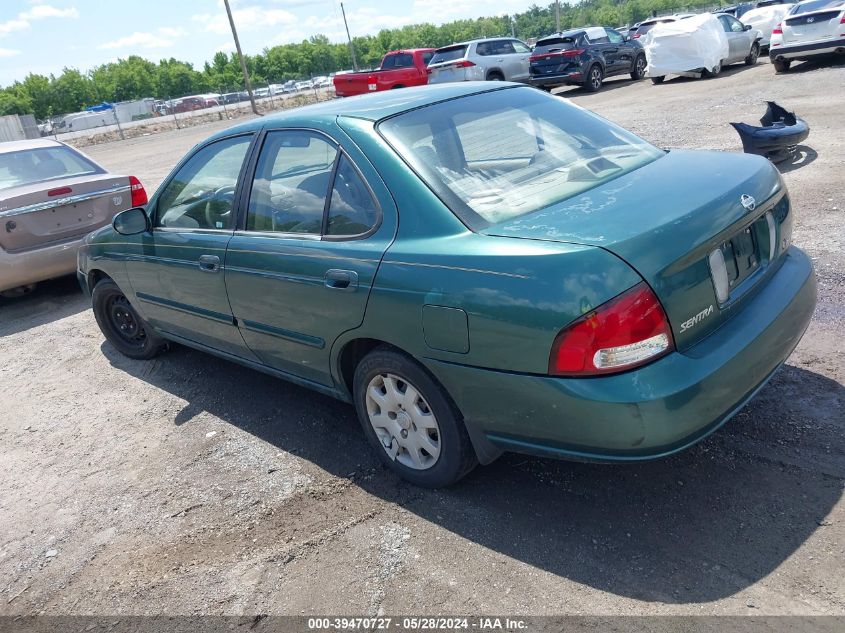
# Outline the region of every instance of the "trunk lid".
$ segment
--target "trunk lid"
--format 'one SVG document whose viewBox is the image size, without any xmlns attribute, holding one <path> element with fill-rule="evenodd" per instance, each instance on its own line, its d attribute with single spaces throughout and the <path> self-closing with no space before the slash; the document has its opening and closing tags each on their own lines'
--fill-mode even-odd
<svg viewBox="0 0 845 633">
<path fill-rule="evenodd" d="M 579 50 L 578 38 L 568 36 L 564 37 L 550 38 L 538 42 L 529 59 L 531 76 L 555 75 L 567 73 L 580 67 L 580 58 L 574 53 Z"/>
<path fill-rule="evenodd" d="M 831 39 L 839 39 L 839 27 L 843 9 L 841 5 L 839 8 L 812 11 L 785 18 L 782 24 L 783 40 L 785 44 L 809 43 Z"/>
<path fill-rule="evenodd" d="M 612 252 L 633 267 L 655 291 L 669 318 L 677 348 L 682 351 L 706 336 L 738 310 L 757 285 L 763 282 L 791 240 L 791 217 L 788 198 L 776 169 L 766 160 L 756 156 L 721 152 L 672 151 L 650 164 L 551 207 L 489 227 L 482 232 L 490 235 L 565 242 L 596 246 Z M 717 299 L 709 257 L 717 249 L 723 251 L 731 293 L 724 302 Z M 756 203 L 752 210 L 744 205 L 752 206 L 746 196 L 752 196 Z M 766 216 L 771 211 L 771 222 Z"/>
<path fill-rule="evenodd" d="M 72 239 L 86 234 L 110 222 L 115 214 L 131 207 L 131 195 L 128 177 L 109 174 L 97 174 L 54 180 L 6 189 L 0 192 L 0 247 L 9 252 L 22 252 L 51 243 Z"/>
</svg>

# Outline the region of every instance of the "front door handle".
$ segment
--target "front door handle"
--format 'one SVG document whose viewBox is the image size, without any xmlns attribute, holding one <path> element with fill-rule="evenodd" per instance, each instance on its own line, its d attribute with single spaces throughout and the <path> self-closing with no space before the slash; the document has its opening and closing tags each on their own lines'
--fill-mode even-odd
<svg viewBox="0 0 845 633">
<path fill-rule="evenodd" d="M 204 272 L 215 273 L 220 271 L 220 257 L 213 255 L 203 255 L 199 257 L 199 268 Z"/>
<path fill-rule="evenodd" d="M 357 289 L 358 285 L 358 274 L 353 271 L 335 269 L 331 269 L 326 272 L 324 279 L 325 286 L 331 289 L 353 291 Z"/>
</svg>

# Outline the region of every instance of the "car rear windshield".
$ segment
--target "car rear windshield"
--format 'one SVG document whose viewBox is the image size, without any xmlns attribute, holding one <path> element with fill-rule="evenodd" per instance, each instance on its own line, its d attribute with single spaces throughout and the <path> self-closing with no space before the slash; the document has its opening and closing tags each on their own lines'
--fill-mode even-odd
<svg viewBox="0 0 845 633">
<path fill-rule="evenodd" d="M 551 52 L 573 48 L 578 38 L 577 36 L 567 36 L 563 37 L 552 37 L 537 41 L 534 51 L 534 53 L 540 53 Z"/>
<path fill-rule="evenodd" d="M 811 1 L 795 5 L 790 12 L 791 15 L 796 15 L 830 8 L 830 9 L 845 5 L 842 0 L 813 0 Z"/>
<path fill-rule="evenodd" d="M 578 107 L 531 88 L 508 88 L 433 104 L 390 118 L 379 125 L 379 131 L 403 158 L 441 199 L 471 228 L 476 230 L 551 206 L 632 171 L 663 156 L 663 152 L 621 128 Z"/>
<path fill-rule="evenodd" d="M 80 154 L 64 146 L 38 148 L 6 153 L 0 153 L 0 190 L 20 186 L 69 177 L 74 177 L 97 173 L 103 173 L 103 170 Z"/>
<path fill-rule="evenodd" d="M 443 62 L 455 61 L 464 57 L 467 47 L 466 45 L 460 45 L 456 46 L 453 46 L 440 49 L 436 51 L 431 59 L 430 64 L 435 64 Z"/>
</svg>

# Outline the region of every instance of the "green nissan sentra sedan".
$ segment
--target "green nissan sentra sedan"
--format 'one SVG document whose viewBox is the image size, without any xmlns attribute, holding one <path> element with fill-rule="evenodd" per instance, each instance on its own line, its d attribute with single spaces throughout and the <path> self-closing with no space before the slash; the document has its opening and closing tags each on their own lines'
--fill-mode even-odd
<svg viewBox="0 0 845 633">
<path fill-rule="evenodd" d="M 216 134 L 190 151 L 144 207 L 121 212 L 112 226 L 93 233 L 79 255 L 79 280 L 92 297 L 95 318 L 107 339 L 128 357 L 150 359 L 174 340 L 354 403 L 366 436 L 384 463 L 407 480 L 423 486 L 445 486 L 506 451 L 584 460 L 629 461 L 665 456 L 689 446 L 719 427 L 761 388 L 798 344 L 817 302 L 812 262 L 790 242 L 794 215 L 783 179 L 764 158 L 734 153 L 660 150 L 615 125 L 561 99 L 529 87 L 512 84 L 467 83 L 407 89 L 330 102 L 251 121 Z"/>
</svg>

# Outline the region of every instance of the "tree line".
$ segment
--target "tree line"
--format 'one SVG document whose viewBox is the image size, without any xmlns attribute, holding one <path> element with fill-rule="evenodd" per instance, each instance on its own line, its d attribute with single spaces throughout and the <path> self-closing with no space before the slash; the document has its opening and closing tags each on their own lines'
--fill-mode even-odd
<svg viewBox="0 0 845 633">
<path fill-rule="evenodd" d="M 33 74 L 0 90 L 0 115 L 33 113 L 38 120 L 74 111 L 105 101 L 113 102 L 150 97 L 165 99 L 194 94 L 243 90 L 240 66 L 235 55 L 218 52 L 200 69 L 195 69 L 192 64 L 171 58 L 155 62 L 136 56 L 101 65 L 86 73 L 67 67 L 58 77 Z M 522 39 L 538 38 L 555 31 L 555 3 L 542 7 L 533 4 L 524 13 L 453 21 L 439 26 L 431 24 L 415 24 L 353 39 L 357 59 L 362 68 L 377 67 L 383 54 L 394 49 L 429 46 L 436 47 L 479 37 L 509 35 L 513 34 Z M 265 48 L 260 54 L 245 56 L 252 81 L 258 85 L 327 74 L 352 67 L 347 43 L 330 43 L 325 35 L 316 35 L 305 41 Z M 576 4 L 560 4 L 560 23 L 562 29 L 591 25 L 615 26 L 635 23 L 651 15 L 712 6 L 715 0 L 585 0 Z"/>
</svg>

